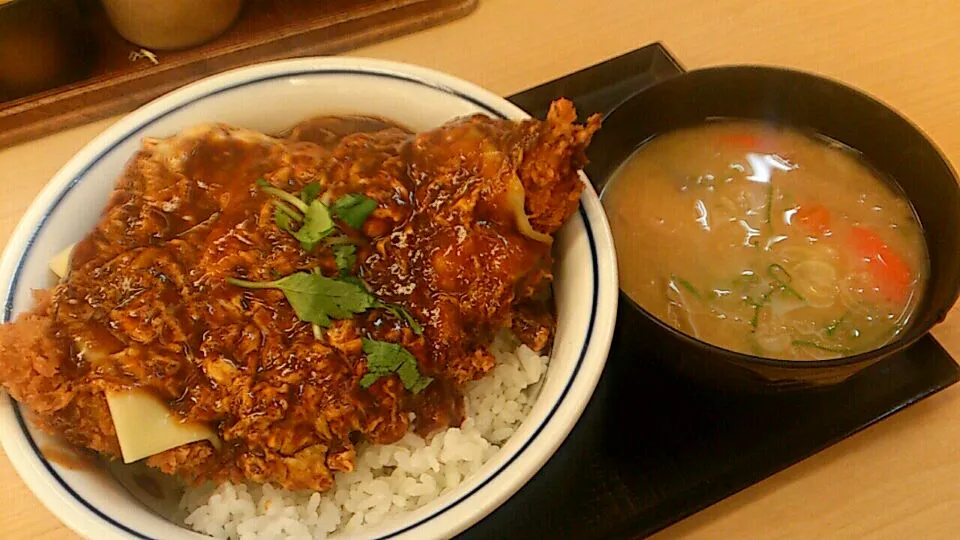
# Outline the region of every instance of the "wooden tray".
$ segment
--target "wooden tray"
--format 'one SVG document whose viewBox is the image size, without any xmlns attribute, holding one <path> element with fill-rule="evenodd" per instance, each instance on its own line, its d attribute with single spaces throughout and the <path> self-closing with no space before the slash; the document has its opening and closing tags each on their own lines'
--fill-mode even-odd
<svg viewBox="0 0 960 540">
<path fill-rule="evenodd" d="M 81 0 L 84 16 L 97 42 L 98 55 L 88 78 L 62 87 L 9 102 L 0 102 L 0 147 L 132 109 L 177 87 L 221 71 L 257 62 L 302 56 L 334 53 L 430 27 L 465 16 L 475 8 L 478 0 L 248 0 L 236 24 L 222 36 L 207 44 L 183 51 L 154 51 L 160 63 L 154 65 L 147 57 L 131 62 L 130 55 L 141 48 L 124 40 L 112 28 L 97 0 Z"/>
</svg>

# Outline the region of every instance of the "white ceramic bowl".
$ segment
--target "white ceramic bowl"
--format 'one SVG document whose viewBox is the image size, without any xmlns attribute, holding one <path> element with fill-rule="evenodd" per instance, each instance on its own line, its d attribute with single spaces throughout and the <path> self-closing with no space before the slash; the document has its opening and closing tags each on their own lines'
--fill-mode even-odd
<svg viewBox="0 0 960 540">
<path fill-rule="evenodd" d="M 416 130 L 430 129 L 454 117 L 478 112 L 517 120 L 528 116 L 508 101 L 463 80 L 423 68 L 376 60 L 333 57 L 274 62 L 231 71 L 182 88 L 135 111 L 92 141 L 61 169 L 32 204 L 8 243 L 0 266 L 5 322 L 32 306 L 31 289 L 48 287 L 53 282 L 46 263 L 56 252 L 85 235 L 93 227 L 121 170 L 146 136 L 168 136 L 187 126 L 210 121 L 225 122 L 267 132 L 279 132 L 314 114 L 361 113 L 391 118 Z M 593 392 L 606 360 L 615 322 L 618 286 L 614 249 L 608 225 L 597 196 L 588 183 L 578 212 L 559 233 L 555 289 L 558 309 L 558 329 L 549 367 L 539 398 L 528 418 L 494 458 L 456 489 L 406 517 L 403 521 L 362 532 L 364 537 L 417 539 L 450 537 L 472 525 L 504 502 L 541 468 L 572 429 Z M 45 459 L 39 449 L 50 442 L 31 425 L 19 408 L 4 394 L 0 400 L 0 436 L 5 452 L 24 481 L 49 510 L 76 532 L 91 539 L 154 538 L 168 540 L 206 538 L 157 516 L 142 505 L 108 473 L 100 469 L 71 470 Z"/>
</svg>

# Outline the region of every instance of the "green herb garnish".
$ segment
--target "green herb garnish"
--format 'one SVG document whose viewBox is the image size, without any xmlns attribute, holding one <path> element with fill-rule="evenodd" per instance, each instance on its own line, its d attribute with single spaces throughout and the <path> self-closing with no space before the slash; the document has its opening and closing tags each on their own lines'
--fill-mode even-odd
<svg viewBox="0 0 960 540">
<path fill-rule="evenodd" d="M 369 292 L 356 284 L 323 276 L 315 273 L 298 272 L 274 281 L 258 282 L 227 278 L 227 282 L 233 285 L 250 289 L 279 289 L 284 293 L 299 319 L 323 327 L 328 327 L 333 319 L 348 319 L 375 306 L 377 301 Z"/>
<path fill-rule="evenodd" d="M 792 276 L 782 265 L 775 263 L 769 265 L 767 269 L 768 273 L 773 280 L 780 281 L 784 283 L 790 283 L 792 280 Z"/>
<path fill-rule="evenodd" d="M 319 184 L 309 184 L 299 198 L 285 191 L 274 187 L 264 180 L 260 178 L 256 183 L 262 191 L 274 197 L 275 212 L 274 219 L 278 227 L 295 237 L 301 244 L 304 250 L 309 251 L 313 250 L 323 239 L 334 231 L 334 225 L 327 207 L 315 197 L 319 190 Z M 300 223 L 298 228 L 294 229 L 295 223 Z M 304 201 L 309 198 L 309 203 Z"/>
<path fill-rule="evenodd" d="M 321 202 L 315 200 L 309 204 L 300 228 L 295 231 L 289 229 L 285 229 L 298 240 L 305 251 L 311 251 L 325 238 L 334 231 L 334 225 L 328 210 Z"/>
<path fill-rule="evenodd" d="M 781 290 L 792 295 L 801 301 L 805 302 L 805 298 L 798 292 L 790 286 L 786 284 L 781 282 L 777 282 L 777 284 Z"/>
<path fill-rule="evenodd" d="M 845 313 L 829 324 L 824 328 L 825 334 L 828 336 L 833 336 L 834 334 L 839 328 L 843 323 L 848 313 Z"/>
<path fill-rule="evenodd" d="M 358 193 L 352 193 L 340 197 L 332 206 L 332 210 L 334 214 L 351 227 L 357 230 L 361 229 L 366 220 L 377 206 L 377 202 L 375 200 Z"/>
<path fill-rule="evenodd" d="M 363 338 L 362 343 L 363 352 L 367 355 L 367 366 L 368 372 L 360 379 L 359 383 L 362 388 L 368 388 L 381 377 L 396 373 L 407 390 L 415 394 L 419 393 L 429 385 L 433 379 L 419 374 L 416 358 L 402 346 L 392 343 Z"/>
<path fill-rule="evenodd" d="M 759 301 L 755 301 L 751 298 L 748 298 L 748 303 L 752 304 L 754 308 L 754 312 L 750 322 L 751 326 L 755 329 L 758 327 L 759 323 L 760 316 L 760 312 L 763 307 L 766 303 L 769 297 L 769 293 L 765 293 L 761 295 L 761 296 Z"/>
<path fill-rule="evenodd" d="M 409 312 L 399 305 L 380 302 L 376 306 L 386 310 L 399 320 L 405 321 L 411 328 L 416 335 L 421 335 L 423 330 L 421 325 L 417 322 Z"/>
<path fill-rule="evenodd" d="M 686 290 L 698 299 L 703 300 L 703 297 L 696 287 L 695 287 L 687 280 L 679 277 L 675 274 L 671 274 L 671 280 L 681 287 Z"/>
<path fill-rule="evenodd" d="M 805 297 L 788 284 L 792 281 L 792 277 L 786 269 L 780 264 L 775 263 L 768 266 L 767 271 L 772 281 L 772 292 L 778 289 L 790 294 L 794 296 L 801 301 L 805 301 Z"/>
<path fill-rule="evenodd" d="M 320 183 L 313 183 L 309 184 L 301 191 L 300 195 L 300 199 L 304 202 L 308 204 L 316 200 L 321 188 Z"/>
<path fill-rule="evenodd" d="M 277 225 L 281 230 L 292 233 L 292 229 L 299 214 L 293 214 L 289 212 L 288 207 L 282 203 L 275 203 L 274 220 Z"/>
<path fill-rule="evenodd" d="M 364 280 L 359 277 L 355 275 L 348 275 L 340 278 L 340 280 L 349 283 L 353 284 L 369 292 L 373 290 Z"/>
<path fill-rule="evenodd" d="M 370 287 L 360 278 L 351 274 L 356 264 L 356 247 L 349 236 L 342 234 L 331 236 L 336 230 L 330 211 L 318 198 L 322 187 L 316 183 L 309 184 L 296 196 L 273 186 L 261 177 L 256 183 L 259 189 L 273 197 L 274 220 L 278 227 L 295 237 L 306 251 L 311 251 L 324 239 L 332 251 L 340 278 L 324 277 L 317 268 L 314 272 L 298 272 L 276 280 L 257 282 L 227 277 L 227 282 L 236 286 L 253 289 L 278 289 L 282 291 L 300 320 L 314 324 L 314 333 L 319 336 L 319 327 L 328 327 L 333 319 L 346 319 L 375 307 L 385 309 L 410 326 L 417 335 L 422 334 L 422 327 L 406 310 L 399 306 L 378 301 L 372 294 Z M 333 204 L 332 211 L 342 220 L 354 229 L 360 229 L 378 204 L 374 199 L 356 193 L 342 196 Z M 397 367 L 402 378 L 410 379 L 409 368 Z"/>
<path fill-rule="evenodd" d="M 778 268 L 789 281 L 790 275 L 778 264 L 773 264 L 768 268 L 768 272 L 771 276 L 770 289 L 760 295 L 758 300 L 748 297 L 746 302 L 754 307 L 754 312 L 750 322 L 751 326 L 756 329 L 759 325 L 760 313 L 763 307 L 768 303 L 773 295 L 778 292 L 786 293 L 796 297 L 798 299 L 805 302 L 805 298 L 791 286 L 776 277 L 776 273 L 773 269 Z"/>
<path fill-rule="evenodd" d="M 344 276 L 351 273 L 356 263 L 356 246 L 351 244 L 337 244 L 332 246 L 336 265 L 341 275 Z"/>
</svg>

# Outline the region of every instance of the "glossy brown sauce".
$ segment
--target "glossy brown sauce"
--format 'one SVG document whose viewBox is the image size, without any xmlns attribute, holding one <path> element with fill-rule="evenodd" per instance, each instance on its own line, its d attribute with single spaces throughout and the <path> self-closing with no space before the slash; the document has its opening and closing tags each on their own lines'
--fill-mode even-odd
<svg viewBox="0 0 960 540">
<path fill-rule="evenodd" d="M 136 344 L 135 357 L 119 370 L 95 359 L 131 349 L 130 331 L 121 321 L 86 316 L 82 324 L 57 325 L 59 332 L 87 345 L 73 348 L 78 372 L 93 374 L 121 386 L 136 386 L 156 394 L 187 420 L 219 423 L 223 418 L 213 397 L 222 394 L 217 381 L 200 370 L 205 358 L 225 359 L 233 367 L 254 375 L 251 382 L 282 380 L 288 373 L 309 372 L 351 388 L 343 391 L 371 420 L 382 416 L 385 401 L 416 413 L 418 432 L 427 433 L 462 421 L 462 397 L 456 385 L 446 380 L 444 372 L 423 361 L 424 371 L 437 379 L 420 397 L 376 387 L 367 392 L 357 391 L 351 377 L 357 358 L 326 354 L 318 371 L 308 366 L 309 360 L 289 351 L 306 348 L 313 340 L 310 325 L 299 320 L 278 291 L 242 291 L 239 301 L 245 317 L 257 319 L 260 327 L 270 329 L 273 353 L 258 355 L 267 342 L 247 328 L 218 337 L 224 328 L 242 325 L 234 311 L 217 308 L 237 301 L 238 289 L 223 283 L 221 275 L 252 277 L 246 264 L 223 267 L 218 258 L 228 259 L 255 244 L 262 265 L 271 267 L 271 278 L 316 266 L 331 274 L 336 268 L 331 253 L 306 254 L 282 231 L 261 232 L 269 227 L 262 212 L 269 199 L 254 187 L 257 179 L 270 175 L 278 166 L 270 148 L 228 139 L 221 141 L 201 140 L 185 162 L 183 176 L 205 180 L 178 191 L 174 178 L 131 178 L 130 189 L 155 189 L 137 183 L 170 184 L 151 196 L 177 200 L 174 212 L 145 208 L 141 199 L 115 193 L 108 210 L 123 227 L 117 230 L 101 230 L 80 242 L 71 260 L 70 288 L 61 288 L 60 311 L 69 310 L 71 303 L 97 305 L 96 297 L 114 285 L 101 283 L 102 276 L 123 281 L 127 297 L 113 301 L 134 319 L 155 316 L 157 305 L 171 318 L 150 343 Z M 367 117 L 320 117 L 301 123 L 288 135 L 292 140 L 321 146 L 306 145 L 292 157 L 311 169 L 318 162 L 328 159 L 333 167 L 378 169 L 385 166 L 372 146 L 367 160 L 331 158 L 330 154 L 347 136 L 388 131 L 387 141 L 397 144 L 412 136 L 409 131 L 387 120 Z M 407 285 L 388 269 L 366 263 L 376 249 L 371 240 L 411 217 L 408 185 L 365 186 L 365 193 L 387 201 L 394 219 L 372 217 L 361 231 L 345 231 L 357 244 L 358 274 L 374 286 L 390 284 L 397 290 L 424 290 L 417 274 L 406 276 Z M 404 331 L 406 325 L 378 310 L 354 319 L 355 334 L 382 340 L 400 341 L 420 359 L 429 358 L 428 341 Z M 287 418 L 285 432 L 295 449 L 314 439 L 314 420 L 300 415 Z M 316 388 L 302 384 L 285 389 L 254 414 L 271 414 L 268 407 L 315 398 Z M 408 430 L 406 414 L 396 411 L 391 421 L 375 420 L 374 440 L 395 440 Z M 104 244 L 127 241 L 129 229 L 138 229 L 139 246 L 118 255 Z M 418 296 L 398 297 L 383 293 L 384 300 L 399 301 L 416 313 Z M 247 449 L 241 439 L 227 442 L 226 455 Z M 331 197 L 351 191 L 350 186 L 329 185 Z M 202 254 L 193 248 L 204 240 L 215 246 Z M 191 289 L 199 303 L 183 298 L 183 286 Z M 427 222 L 418 225 L 418 234 L 432 236 Z M 175 277 L 166 270 L 187 270 L 186 275 Z M 374 146 L 373 140 L 359 139 L 357 145 Z M 141 299 L 146 309 L 135 314 Z M 130 280 L 144 281 L 131 287 Z"/>
<path fill-rule="evenodd" d="M 548 121 L 513 122 L 474 115 L 418 135 L 381 118 L 325 117 L 306 120 L 281 139 L 222 125 L 192 127 L 169 139 L 147 140 L 127 165 L 96 228 L 75 248 L 67 278 L 40 301 L 36 310 L 0 332 L 3 383 L 17 399 L 41 412 L 40 424 L 77 445 L 119 458 L 121 451 L 104 393 L 137 388 L 154 394 L 184 421 L 210 425 L 222 443 L 194 442 L 148 457 L 146 465 L 193 480 L 271 482 L 289 489 L 329 490 L 335 472 L 353 470 L 357 443 L 389 444 L 413 428 L 422 435 L 460 423 L 464 415 L 463 387 L 493 370 L 496 360 L 487 347 L 498 332 L 508 328 L 535 351 L 549 348 L 555 324 L 550 290 L 552 259 L 550 237 L 575 210 L 583 185 L 576 171 L 585 164 L 584 150 L 599 123 L 596 117 L 586 126 L 577 125 L 569 101 L 552 109 Z M 329 207 L 343 197 L 361 195 L 377 204 L 357 231 L 337 216 L 338 237 L 357 246 L 354 268 L 338 269 L 332 247 L 326 243 L 307 251 L 290 231 L 277 226 L 274 203 L 263 182 L 293 198 L 317 183 L 320 201 Z M 235 280 L 268 282 L 299 272 L 317 272 L 330 279 L 344 273 L 363 280 L 377 301 L 401 307 L 415 323 L 379 304 L 318 329 L 300 319 L 281 289 L 241 287 Z M 395 374 L 378 375 L 370 385 L 360 382 L 372 370 L 364 339 L 401 346 L 415 358 L 418 372 L 432 381 L 416 392 Z M 20 388 L 24 370 L 43 371 Z"/>
</svg>

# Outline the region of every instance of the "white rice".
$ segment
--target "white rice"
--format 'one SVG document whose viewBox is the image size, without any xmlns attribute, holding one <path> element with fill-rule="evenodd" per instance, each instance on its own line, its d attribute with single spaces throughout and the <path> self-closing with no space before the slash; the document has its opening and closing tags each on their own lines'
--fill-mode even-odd
<svg viewBox="0 0 960 540">
<path fill-rule="evenodd" d="M 490 347 L 497 360 L 497 367 L 483 379 L 469 385 L 466 392 L 466 419 L 460 428 L 451 428 L 435 434 L 428 442 L 411 432 L 395 444 L 368 446 L 359 450 L 355 472 L 336 474 L 336 487 L 324 494 L 309 491 L 293 492 L 264 485 L 227 483 L 187 489 L 179 504 L 186 516 L 184 524 L 196 531 L 218 538 L 242 540 L 321 539 L 340 531 L 351 532 L 392 519 L 423 505 L 454 488 L 496 454 L 502 444 L 512 435 L 529 412 L 538 392 L 549 359 L 506 337 L 501 337 Z"/>
</svg>

